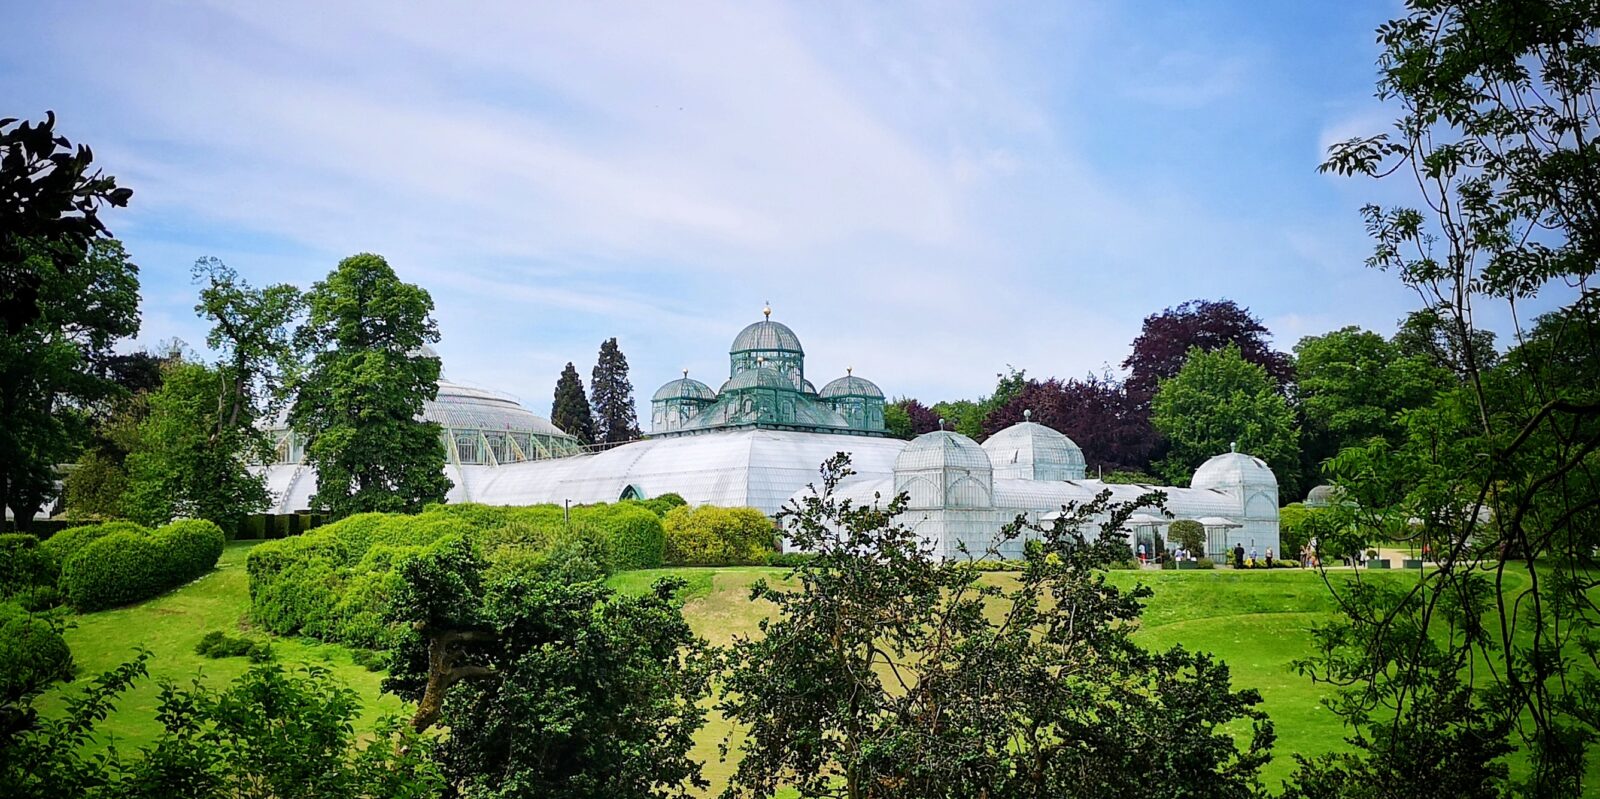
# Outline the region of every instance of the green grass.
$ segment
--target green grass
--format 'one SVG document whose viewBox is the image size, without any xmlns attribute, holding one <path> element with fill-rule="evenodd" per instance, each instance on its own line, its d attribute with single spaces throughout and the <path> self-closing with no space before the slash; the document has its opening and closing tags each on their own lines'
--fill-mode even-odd
<svg viewBox="0 0 1600 799">
<path fill-rule="evenodd" d="M 1292 754 L 1314 755 L 1342 748 L 1345 731 L 1321 702 L 1330 690 L 1294 673 L 1290 662 L 1311 653 L 1308 628 L 1332 618 L 1337 609 L 1317 573 L 1294 570 L 1243 573 L 1220 571 L 1112 571 L 1109 579 L 1124 587 L 1143 581 L 1153 589 L 1137 637 L 1149 647 L 1178 645 L 1213 653 L 1230 665 L 1236 686 L 1257 688 L 1277 729 L 1276 757 L 1264 774 L 1273 787 L 1294 769 Z M 202 679 L 215 687 L 239 675 L 250 665 L 242 658 L 211 660 L 194 654 L 194 645 L 210 630 L 261 635 L 248 627 L 248 586 L 243 563 L 250 543 L 235 543 L 228 546 L 216 571 L 178 590 L 137 606 L 79 616 L 67 637 L 82 676 L 92 676 L 132 657 L 139 647 L 151 651 L 151 677 L 129 692 L 102 727 L 124 750 L 151 742 L 160 731 L 154 717 L 158 682 Z M 680 592 L 691 627 L 715 644 L 726 644 L 735 634 L 755 634 L 767 608 L 749 600 L 750 585 L 757 579 L 781 580 L 787 570 L 756 567 L 658 569 L 618 574 L 608 582 L 620 591 L 640 594 L 663 575 L 682 578 L 688 585 Z M 337 645 L 274 637 L 279 663 L 319 663 L 366 697 L 365 725 L 382 715 L 406 712 L 399 699 L 379 692 L 381 676 L 354 664 L 349 650 Z M 714 713 L 698 738 L 696 752 L 716 790 L 725 785 L 733 766 L 718 761 L 717 746 L 734 729 Z M 69 683 L 41 699 L 41 712 L 59 711 L 63 691 L 77 690 Z M 1362 579 L 1415 580 L 1414 572 L 1362 574 Z M 993 572 L 984 578 L 1004 583 L 1013 577 Z M 1330 574 L 1330 579 L 1351 579 L 1349 572 Z"/>
<path fill-rule="evenodd" d="M 194 653 L 195 644 L 211 630 L 266 636 L 248 628 L 249 593 L 244 559 L 254 541 L 228 544 L 216 570 L 177 590 L 138 605 L 76 616 L 74 627 L 65 634 L 77 666 L 78 680 L 57 687 L 39 700 L 38 709 L 45 715 L 60 711 L 64 693 L 79 690 L 76 684 L 135 657 L 141 647 L 153 654 L 148 663 L 150 678 L 140 681 L 120 699 L 116 712 L 99 725 L 101 745 L 113 742 L 125 752 L 153 742 L 162 730 L 155 717 L 160 682 L 183 684 L 198 680 L 217 688 L 244 673 L 251 664 L 244 658 L 210 659 Z M 379 692 L 382 675 L 353 664 L 351 649 L 304 639 L 271 637 L 280 664 L 314 663 L 325 667 L 364 697 L 363 725 L 368 728 L 383 715 L 403 713 L 401 700 Z"/>
</svg>

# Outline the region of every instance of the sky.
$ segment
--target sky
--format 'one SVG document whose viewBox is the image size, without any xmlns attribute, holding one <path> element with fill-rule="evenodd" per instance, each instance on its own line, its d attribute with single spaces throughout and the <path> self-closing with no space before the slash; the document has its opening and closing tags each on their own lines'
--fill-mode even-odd
<svg viewBox="0 0 1600 799">
<path fill-rule="evenodd" d="M 601 340 L 618 337 L 640 402 L 682 369 L 716 388 L 727 375 L 727 344 L 769 304 L 806 346 L 808 376 L 819 386 L 851 367 L 892 395 L 934 400 L 982 396 L 1008 366 L 1065 378 L 1118 367 L 1145 316 L 1194 298 L 1236 300 L 1263 319 L 1283 351 L 1303 337 L 1354 324 L 1388 334 L 1416 302 L 1394 276 L 1367 269 L 1361 205 L 1410 201 L 1404 186 L 1316 173 L 1330 142 L 1387 130 L 1397 114 L 1374 98 L 1377 25 L 1401 11 L 1388 2 L 706 3 L 0 2 L 0 117 L 58 117 L 58 131 L 93 148 L 96 164 L 135 192 L 130 206 L 103 215 L 141 268 L 143 325 L 134 347 L 177 338 L 200 348 L 207 325 L 195 316 L 191 264 L 217 256 L 254 283 L 310 286 L 351 253 L 375 252 L 433 296 L 446 378 L 505 391 L 544 415 L 561 368 L 571 360 L 587 383 Z"/>
</svg>

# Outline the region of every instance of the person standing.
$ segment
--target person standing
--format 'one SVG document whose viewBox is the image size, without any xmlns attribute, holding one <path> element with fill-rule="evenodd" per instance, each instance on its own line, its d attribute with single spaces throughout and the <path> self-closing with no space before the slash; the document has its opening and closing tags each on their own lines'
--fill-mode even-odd
<svg viewBox="0 0 1600 799">
<path fill-rule="evenodd" d="M 1234 568 L 1241 570 L 1244 566 L 1245 551 L 1242 544 L 1237 542 L 1233 551 L 1234 561 Z"/>
<path fill-rule="evenodd" d="M 1147 556 L 1145 546 L 1143 543 L 1139 543 L 1137 547 L 1137 556 L 1141 566 L 1147 565 Z"/>
<path fill-rule="evenodd" d="M 1266 549 L 1265 556 L 1265 565 L 1269 570 L 1273 567 L 1274 555 L 1274 549 L 1270 547 Z"/>
</svg>

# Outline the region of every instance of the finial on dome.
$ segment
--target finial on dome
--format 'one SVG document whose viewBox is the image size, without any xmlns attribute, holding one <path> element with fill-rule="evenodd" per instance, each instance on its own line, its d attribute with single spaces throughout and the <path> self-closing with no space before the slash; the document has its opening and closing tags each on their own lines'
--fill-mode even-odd
<svg viewBox="0 0 1600 799">
<path fill-rule="evenodd" d="M 847 366 L 847 375 L 853 375 L 853 366 Z"/>
<path fill-rule="evenodd" d="M 1238 445 L 1236 440 L 1231 442 L 1230 443 L 1230 451 L 1236 453 L 1238 452 Z"/>
<path fill-rule="evenodd" d="M 769 320 L 772 310 L 770 306 L 770 302 L 766 302 L 768 303 L 764 303 L 763 312 L 765 318 Z"/>
<path fill-rule="evenodd" d="M 690 371 L 686 368 L 682 368 L 682 373 L 684 378 L 687 379 L 689 372 Z"/>
<path fill-rule="evenodd" d="M 756 361 L 758 367 L 764 365 L 765 361 L 764 356 L 757 356 Z"/>
<path fill-rule="evenodd" d="M 938 419 L 939 430 L 942 431 L 945 429 L 946 420 L 942 417 Z"/>
<path fill-rule="evenodd" d="M 1030 409 L 1025 409 L 1023 413 L 1025 422 L 1031 422 L 1032 410 Z"/>
</svg>

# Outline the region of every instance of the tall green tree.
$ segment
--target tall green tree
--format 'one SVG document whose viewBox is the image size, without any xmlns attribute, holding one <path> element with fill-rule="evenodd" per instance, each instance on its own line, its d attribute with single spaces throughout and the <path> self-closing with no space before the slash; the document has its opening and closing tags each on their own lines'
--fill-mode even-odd
<svg viewBox="0 0 1600 799">
<path fill-rule="evenodd" d="M 852 473 L 842 454 L 824 465 L 820 489 L 788 505 L 781 515 L 788 538 L 816 557 L 801 563 L 780 585 L 758 580 L 752 595 L 774 609 L 758 636 L 736 636 L 729 657 L 732 664 L 719 709 L 744 732 L 725 743 L 741 755 L 725 797 L 767 797 L 786 785 L 804 798 L 892 799 L 1094 797 L 1248 797 L 1260 794 L 1259 774 L 1274 737 L 1254 691 L 1233 691 L 1225 663 L 1180 649 L 1146 651 L 1131 639 L 1147 587 L 1124 591 L 1106 581 L 1104 569 L 1131 556 L 1123 525 L 1138 508 L 1160 504 L 1154 493 L 1128 503 L 1111 503 L 1109 491 L 1087 503 L 1069 505 L 1049 527 L 1031 527 L 1021 518 L 997 533 L 996 544 L 1028 533 L 1025 562 L 1014 584 L 989 583 L 969 560 L 936 558 L 918 533 L 899 520 L 907 496 L 863 506 L 836 497 L 835 488 Z"/>
<path fill-rule="evenodd" d="M 424 289 L 401 281 L 382 257 L 365 253 L 347 258 L 306 294 L 307 318 L 295 333 L 295 345 L 310 357 L 303 375 L 295 382 L 296 396 L 289 414 L 290 426 L 306 440 L 306 462 L 317 469 L 318 486 L 310 504 L 336 517 L 366 511 L 414 512 L 431 502 L 442 502 L 449 488 L 439 424 L 422 420 L 423 403 L 436 397 L 441 362 L 421 348 L 439 339 L 431 297 Z"/>
<path fill-rule="evenodd" d="M 264 460 L 270 455 L 270 446 L 264 428 L 258 424 L 286 399 L 286 384 L 298 366 L 292 335 L 292 324 L 304 304 L 299 290 L 290 284 L 277 284 L 255 289 L 235 271 L 216 258 L 201 258 L 193 268 L 194 279 L 201 287 L 195 312 L 212 323 L 206 342 L 218 355 L 219 373 L 230 381 L 222 389 L 223 406 L 210 437 L 217 440 L 232 430 L 255 446 L 242 454 Z"/>
<path fill-rule="evenodd" d="M 572 363 L 568 361 L 555 387 L 551 420 L 559 428 L 585 445 L 594 443 L 594 419 L 581 380 Z"/>
<path fill-rule="evenodd" d="M 1303 420 L 1303 452 L 1308 475 L 1312 481 L 1321 464 L 1344 447 L 1361 444 L 1375 437 L 1398 445 L 1404 437 L 1398 416 L 1402 411 L 1429 405 L 1435 393 L 1454 383 L 1449 372 L 1436 366 L 1425 355 L 1404 355 L 1398 346 L 1378 334 L 1351 326 L 1319 336 L 1306 336 L 1295 346 L 1298 401 Z"/>
<path fill-rule="evenodd" d="M 1333 145 L 1323 171 L 1401 181 L 1416 200 L 1390 209 L 1370 204 L 1361 212 L 1376 244 L 1368 265 L 1394 273 L 1439 325 L 1461 387 L 1442 393 L 1432 406 L 1407 414 L 1405 445 L 1346 449 L 1334 460 L 1335 473 L 1371 530 L 1418 537 L 1434 546 L 1440 565 L 1384 604 L 1341 601 L 1346 616 L 1327 635 L 1331 643 L 1312 673 L 1346 689 L 1340 711 L 1374 746 L 1358 760 L 1387 796 L 1408 793 L 1400 776 L 1369 765 L 1397 762 L 1405 736 L 1384 738 L 1377 731 L 1423 729 L 1431 708 L 1461 685 L 1466 715 L 1494 722 L 1487 733 L 1509 729 L 1527 756 L 1526 778 L 1489 776 L 1489 789 L 1529 796 L 1577 796 L 1584 792 L 1591 748 L 1600 731 L 1590 708 L 1600 706 L 1600 684 L 1578 675 L 1598 668 L 1593 574 L 1600 495 L 1600 394 L 1575 357 L 1595 301 L 1594 276 L 1600 265 L 1600 103 L 1600 7 L 1586 0 L 1409 0 L 1402 15 L 1379 26 L 1378 94 L 1399 111 L 1392 131 Z M 1571 330 L 1491 365 L 1476 321 L 1493 302 L 1515 312 L 1534 297 L 1561 304 L 1548 323 L 1517 334 L 1523 339 Z M 1438 769 L 1470 774 L 1482 752 L 1464 747 Z"/>
<path fill-rule="evenodd" d="M 610 444 L 622 443 L 639 439 L 640 433 L 627 360 L 614 337 L 603 342 L 592 375 L 590 388 L 595 442 Z"/>
<path fill-rule="evenodd" d="M 118 394 L 117 383 L 105 376 L 114 343 L 138 331 L 138 272 L 117 240 L 93 237 L 80 252 L 74 243 L 36 239 L 7 245 L 22 259 L 10 265 L 34 278 L 29 296 L 31 310 L 16 331 L 0 337 L 0 504 L 11 509 L 21 530 L 56 492 L 57 466 L 75 460 L 89 433 L 89 421 L 95 409 Z"/>
<path fill-rule="evenodd" d="M 229 387 L 234 381 L 225 367 L 217 368 L 174 360 L 165 369 L 161 388 L 147 396 L 144 419 L 138 424 L 133 447 L 127 459 L 127 488 L 120 504 L 121 515 L 147 525 L 157 525 L 175 518 L 209 519 L 226 531 L 234 531 L 247 515 L 265 510 L 271 499 L 263 475 L 249 471 L 245 454 L 260 452 L 259 432 L 227 425 Z"/>
<path fill-rule="evenodd" d="M 1159 473 L 1175 485 L 1187 485 L 1196 468 L 1212 456 L 1227 452 L 1234 446 L 1267 462 L 1276 475 L 1283 495 L 1294 496 L 1299 489 L 1299 434 L 1293 414 L 1276 383 L 1263 367 L 1245 359 L 1238 347 L 1230 344 L 1216 351 L 1191 350 L 1188 360 L 1173 378 L 1161 382 L 1152 404 L 1152 423 L 1168 439 L 1169 453 L 1157 466 Z"/>
</svg>

